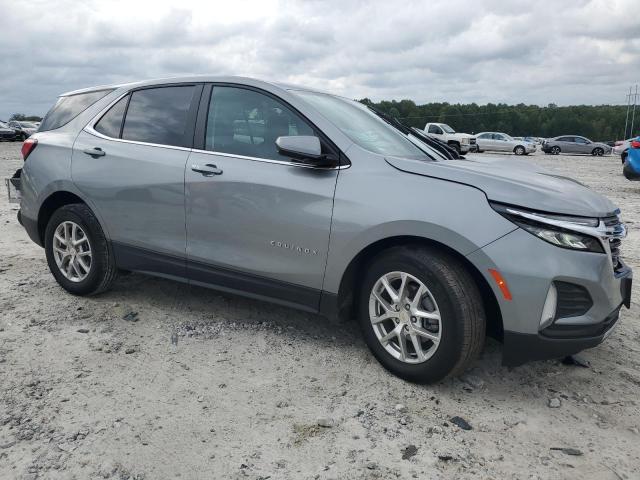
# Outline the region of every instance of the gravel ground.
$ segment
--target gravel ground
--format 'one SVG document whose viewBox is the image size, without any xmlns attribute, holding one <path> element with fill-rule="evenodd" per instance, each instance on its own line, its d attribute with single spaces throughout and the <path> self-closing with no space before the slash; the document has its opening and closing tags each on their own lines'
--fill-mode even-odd
<svg viewBox="0 0 640 480">
<path fill-rule="evenodd" d="M 0 479 L 102 479 L 229 478 L 254 479 L 449 478 L 632 479 L 640 476 L 640 327 L 638 323 L 638 289 L 634 292 L 632 310 L 624 311 L 617 329 L 603 345 L 582 354 L 589 367 L 567 366 L 558 361 L 539 362 L 511 369 L 500 366 L 501 345 L 488 340 L 481 358 L 466 375 L 431 386 L 417 386 L 403 382 L 384 371 L 370 355 L 354 324 L 336 324 L 317 316 L 217 292 L 135 274 L 120 278 L 110 292 L 93 298 L 76 298 L 62 291 L 48 271 L 43 250 L 31 242 L 15 218 L 17 208 L 1 196 L 0 207 Z M 640 266 L 640 239 L 636 225 L 640 218 L 640 185 L 625 180 L 617 157 L 533 156 L 528 159 L 578 179 L 615 200 L 632 230 L 623 248 L 625 258 L 634 268 Z M 18 144 L 0 144 L 0 172 L 4 178 L 21 164 Z"/>
</svg>

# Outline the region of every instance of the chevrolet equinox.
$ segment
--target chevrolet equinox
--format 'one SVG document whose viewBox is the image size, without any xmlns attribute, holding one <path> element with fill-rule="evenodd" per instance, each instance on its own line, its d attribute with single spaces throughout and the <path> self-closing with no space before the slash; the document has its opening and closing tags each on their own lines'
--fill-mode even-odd
<svg viewBox="0 0 640 480">
<path fill-rule="evenodd" d="M 488 332 L 503 341 L 503 364 L 514 366 L 532 360 L 556 358 L 598 345 L 613 330 L 623 304 L 629 308 L 632 272 L 620 257 L 620 244 L 627 232 L 615 204 L 578 182 L 543 170 L 527 162 L 484 157 L 478 161 L 452 156 L 416 132 L 358 102 L 314 90 L 243 78 L 205 76 L 152 81 L 75 91 L 60 96 L 36 132 L 23 145 L 24 166 L 14 179 L 22 198 L 18 218 L 32 240 L 44 247 L 49 267 L 58 284 L 74 295 L 92 295 L 109 288 L 119 270 L 141 272 L 270 301 L 330 316 L 356 315 L 371 352 L 386 369 L 411 382 L 432 382 L 462 372 L 479 355 Z"/>
</svg>

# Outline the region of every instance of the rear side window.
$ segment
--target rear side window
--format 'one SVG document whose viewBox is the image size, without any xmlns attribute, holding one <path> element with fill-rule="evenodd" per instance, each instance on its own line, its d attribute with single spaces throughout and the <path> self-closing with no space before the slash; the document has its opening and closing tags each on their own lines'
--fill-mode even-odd
<svg viewBox="0 0 640 480">
<path fill-rule="evenodd" d="M 185 133 L 187 129 L 188 115 L 195 86 L 178 86 L 176 87 L 167 87 L 153 88 L 135 91 L 131 95 L 122 131 L 122 139 L 164 145 L 185 146 Z"/>
<path fill-rule="evenodd" d="M 62 127 L 99 100 L 114 90 L 109 89 L 60 97 L 56 103 L 49 111 L 46 115 L 41 124 L 39 131 L 44 131 L 56 129 Z"/>
<path fill-rule="evenodd" d="M 429 128 L 428 133 L 437 134 L 441 134 L 443 133 L 441 129 L 438 126 L 434 125 L 430 125 Z"/>
<path fill-rule="evenodd" d="M 95 126 L 94 129 L 98 132 L 109 137 L 115 138 L 119 138 L 123 119 L 129 96 L 127 95 L 121 99 L 107 111 Z"/>
</svg>

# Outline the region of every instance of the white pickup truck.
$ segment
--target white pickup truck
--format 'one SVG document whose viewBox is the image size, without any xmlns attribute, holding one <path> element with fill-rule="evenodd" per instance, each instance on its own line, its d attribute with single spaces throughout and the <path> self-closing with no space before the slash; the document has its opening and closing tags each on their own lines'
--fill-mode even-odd
<svg viewBox="0 0 640 480">
<path fill-rule="evenodd" d="M 477 150 L 476 138 L 472 135 L 457 132 L 447 124 L 441 123 L 427 123 L 424 129 L 425 133 L 430 136 L 438 139 L 446 143 L 453 148 L 456 149 L 459 154 L 464 154 L 469 152 L 473 152 Z"/>
</svg>

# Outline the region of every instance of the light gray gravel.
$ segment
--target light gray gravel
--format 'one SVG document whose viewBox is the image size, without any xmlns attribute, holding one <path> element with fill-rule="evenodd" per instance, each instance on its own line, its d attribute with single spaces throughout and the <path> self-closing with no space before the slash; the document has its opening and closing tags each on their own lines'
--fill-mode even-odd
<svg viewBox="0 0 640 480">
<path fill-rule="evenodd" d="M 634 292 L 632 310 L 623 312 L 620 324 L 605 344 L 582 354 L 592 368 L 567 366 L 553 360 L 510 369 L 500 367 L 500 346 L 489 340 L 481 358 L 464 377 L 425 387 L 408 384 L 388 374 L 372 358 L 353 324 L 337 325 L 310 314 L 136 274 L 120 278 L 110 292 L 94 298 L 77 298 L 63 292 L 49 274 L 42 249 L 32 244 L 16 221 L 16 208 L 0 198 L 0 479 L 81 479 L 240 478 L 261 479 L 451 478 L 636 479 L 640 468 L 640 328 L 638 324 L 638 295 Z M 623 179 L 619 159 L 537 155 L 527 159 L 576 178 L 613 199 L 622 209 L 631 232 L 624 246 L 624 256 L 633 267 L 640 266 L 640 185 Z M 4 178 L 21 164 L 17 144 L 0 144 L 0 172 Z M 450 423 L 457 416 L 474 426 L 469 432 Z M 562 408 L 548 408 L 549 398 L 558 398 Z M 123 319 L 129 312 L 138 312 L 137 321 Z"/>
</svg>

